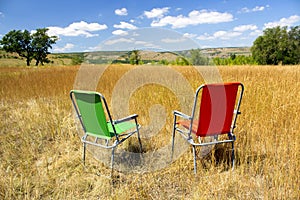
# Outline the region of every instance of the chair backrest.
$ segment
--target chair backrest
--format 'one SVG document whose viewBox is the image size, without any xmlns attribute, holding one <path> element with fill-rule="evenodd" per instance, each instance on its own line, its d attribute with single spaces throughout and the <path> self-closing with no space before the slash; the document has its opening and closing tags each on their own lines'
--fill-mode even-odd
<svg viewBox="0 0 300 200">
<path fill-rule="evenodd" d="M 112 136 L 108 129 L 106 117 L 103 105 L 103 102 L 106 109 L 107 109 L 106 101 L 105 100 L 103 96 L 99 93 L 91 91 L 72 90 L 70 94 L 72 101 L 78 116 L 84 129 L 84 131 L 88 134 L 98 137 L 111 138 Z M 110 121 L 111 119 L 110 114 L 108 113 L 109 115 Z"/>
<path fill-rule="evenodd" d="M 196 134 L 198 136 L 209 136 L 228 133 L 232 131 L 232 126 L 234 126 L 236 120 L 237 114 L 234 115 L 234 112 L 238 112 L 243 92 L 243 85 L 240 83 L 222 83 L 220 84 L 207 84 L 201 87 L 202 91 L 199 116 L 198 127 Z M 239 86 L 241 86 L 241 90 L 238 101 L 236 100 Z"/>
</svg>

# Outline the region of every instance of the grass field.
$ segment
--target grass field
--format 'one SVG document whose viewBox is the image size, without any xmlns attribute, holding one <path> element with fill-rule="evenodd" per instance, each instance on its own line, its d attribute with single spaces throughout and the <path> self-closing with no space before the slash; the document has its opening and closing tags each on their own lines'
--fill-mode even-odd
<svg viewBox="0 0 300 200">
<path fill-rule="evenodd" d="M 112 180 L 105 175 L 110 175 L 110 169 L 105 165 L 88 154 L 85 168 L 82 164 L 81 159 L 82 148 L 69 97 L 69 91 L 73 88 L 74 82 L 80 66 L 67 66 L 61 67 L 26 68 L 22 67 L 0 67 L 0 199 L 7 199 L 300 199 L 300 139 L 299 135 L 300 125 L 300 66 L 232 66 L 217 67 L 224 81 L 241 81 L 245 87 L 245 92 L 241 107 L 242 115 L 238 117 L 236 132 L 237 137 L 236 146 L 237 163 L 235 170 L 231 171 L 226 162 L 226 148 L 220 147 L 220 151 L 225 149 L 225 154 L 216 149 L 214 154 L 197 160 L 198 164 L 198 174 L 194 176 L 192 154 L 189 150 L 177 160 L 162 169 L 141 173 L 129 173 L 115 172 L 116 176 Z M 132 95 L 129 103 L 131 112 L 139 114 L 139 122 L 143 125 L 150 123 L 147 108 L 154 104 L 161 104 L 165 105 L 166 125 L 156 137 L 142 140 L 145 153 L 153 151 L 170 142 L 171 137 L 172 109 L 179 109 L 179 104 L 176 96 L 169 90 L 153 84 L 148 84 L 140 88 Z M 97 91 L 102 92 L 110 103 L 112 98 L 113 89 L 119 79 L 127 72 L 132 70 L 135 66 L 125 65 L 123 66 L 110 66 L 103 74 L 100 81 L 106 84 L 97 86 Z M 188 66 L 182 67 L 177 66 L 171 68 L 184 76 L 195 90 L 203 81 L 201 76 L 196 75 L 195 68 Z M 129 143 L 126 148 L 131 148 Z"/>
</svg>

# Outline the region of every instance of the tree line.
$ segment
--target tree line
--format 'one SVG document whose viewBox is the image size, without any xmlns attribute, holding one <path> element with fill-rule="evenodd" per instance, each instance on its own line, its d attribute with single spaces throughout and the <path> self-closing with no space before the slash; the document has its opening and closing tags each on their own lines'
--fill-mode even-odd
<svg viewBox="0 0 300 200">
<path fill-rule="evenodd" d="M 233 53 L 228 57 L 226 58 L 221 58 L 217 57 L 213 58 L 213 63 L 216 65 L 258 65 L 258 62 L 254 60 L 255 59 L 251 56 L 239 55 L 237 55 Z"/>
<path fill-rule="evenodd" d="M 277 65 L 281 64 L 286 65 L 291 65 L 300 64 L 300 26 L 292 27 L 288 30 L 288 27 L 283 27 L 277 26 L 277 27 L 265 29 L 263 32 L 263 35 L 259 36 L 253 43 L 253 45 L 250 49 L 252 55 L 250 56 L 231 54 L 226 58 L 215 57 L 210 59 L 202 54 L 200 49 L 191 49 L 187 55 L 183 56 L 178 56 L 176 60 L 172 62 L 165 60 L 161 60 L 158 64 L 170 65 L 209 65 L 213 64 L 218 65 Z M 130 59 L 130 64 L 143 64 L 139 55 L 139 50 L 135 50 L 131 52 Z"/>
<path fill-rule="evenodd" d="M 252 65 L 291 65 L 300 64 L 300 26 L 292 27 L 288 30 L 288 27 L 283 27 L 277 26 L 277 27 L 265 29 L 262 35 L 257 38 L 253 43 L 253 45 L 250 49 L 252 56 L 237 55 L 233 54 L 226 58 L 213 58 L 214 63 L 217 65 L 243 65 L 247 64 Z"/>
<path fill-rule="evenodd" d="M 34 58 L 36 62 L 35 64 L 37 67 L 40 63 L 42 65 L 51 61 L 46 56 L 51 53 L 47 50 L 50 48 L 51 49 L 53 44 L 55 44 L 58 38 L 57 36 L 48 36 L 47 31 L 49 30 L 46 28 L 41 28 L 31 33 L 27 30 L 22 31 L 20 30 L 13 30 L 4 35 L 0 42 L 2 49 L 8 52 L 13 53 L 17 53 L 21 57 L 25 58 L 27 66 L 30 66 L 31 62 Z"/>
<path fill-rule="evenodd" d="M 176 60 L 171 63 L 166 60 L 161 60 L 159 64 L 186 65 L 209 65 L 213 64 L 218 65 L 242 65 L 246 64 L 255 65 L 276 65 L 281 64 L 285 65 L 292 64 L 300 64 L 300 26 L 291 27 L 291 28 L 277 26 L 277 27 L 265 29 L 262 35 L 255 39 L 251 48 L 251 56 L 238 55 L 232 54 L 226 58 L 221 58 L 217 57 L 210 59 L 202 54 L 200 49 L 191 49 L 187 56 L 179 56 Z M 58 38 L 57 36 L 48 36 L 47 32 L 47 28 L 41 28 L 32 33 L 26 30 L 23 31 L 19 30 L 13 30 L 8 33 L 0 40 L 0 44 L 3 50 L 7 52 L 16 53 L 20 56 L 26 58 L 26 63 L 28 67 L 32 60 L 36 60 L 35 66 L 49 62 L 47 56 L 50 52 L 47 49 L 51 49 L 53 44 L 55 44 Z M 139 54 L 139 50 L 134 50 L 129 52 L 128 51 L 129 63 L 134 64 L 144 64 Z M 82 62 L 82 57 L 79 61 Z"/>
</svg>

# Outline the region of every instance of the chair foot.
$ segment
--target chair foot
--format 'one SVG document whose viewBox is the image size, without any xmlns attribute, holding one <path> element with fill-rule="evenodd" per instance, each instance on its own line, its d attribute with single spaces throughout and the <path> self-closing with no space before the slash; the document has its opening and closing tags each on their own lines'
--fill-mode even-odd
<svg viewBox="0 0 300 200">
<path fill-rule="evenodd" d="M 83 143 L 83 152 L 82 159 L 84 167 L 85 165 L 85 160 L 86 154 L 85 156 L 86 152 L 86 145 L 87 144 Z"/>
<path fill-rule="evenodd" d="M 235 164 L 235 157 L 234 146 L 234 142 L 232 142 L 232 170 L 234 170 Z"/>
<path fill-rule="evenodd" d="M 194 161 L 194 174 L 197 174 L 197 169 L 196 156 L 196 150 L 194 145 L 192 146 Z"/>
<path fill-rule="evenodd" d="M 114 150 L 116 149 L 112 148 L 112 152 L 111 161 L 111 178 L 113 176 L 113 172 L 114 160 Z"/>
<path fill-rule="evenodd" d="M 138 137 L 140 149 L 140 152 L 143 153 L 143 150 L 141 140 L 139 136 Z"/>
</svg>

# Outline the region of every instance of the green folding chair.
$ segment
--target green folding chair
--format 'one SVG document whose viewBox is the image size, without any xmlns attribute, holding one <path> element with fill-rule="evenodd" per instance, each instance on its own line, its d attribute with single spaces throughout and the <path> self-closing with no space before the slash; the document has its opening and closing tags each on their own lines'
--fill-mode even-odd
<svg viewBox="0 0 300 200">
<path fill-rule="evenodd" d="M 140 149 L 142 153 L 142 146 L 139 132 L 140 126 L 137 121 L 138 114 L 134 114 L 121 119 L 113 120 L 108 108 L 106 101 L 103 95 L 97 92 L 91 91 L 71 90 L 70 95 L 72 102 L 83 129 L 84 135 L 81 139 L 83 146 L 83 162 L 85 165 L 86 149 L 87 144 L 108 149 L 112 149 L 111 160 L 111 167 L 113 171 L 114 156 L 114 152 L 117 146 L 119 145 L 134 134 L 137 133 Z"/>
</svg>

